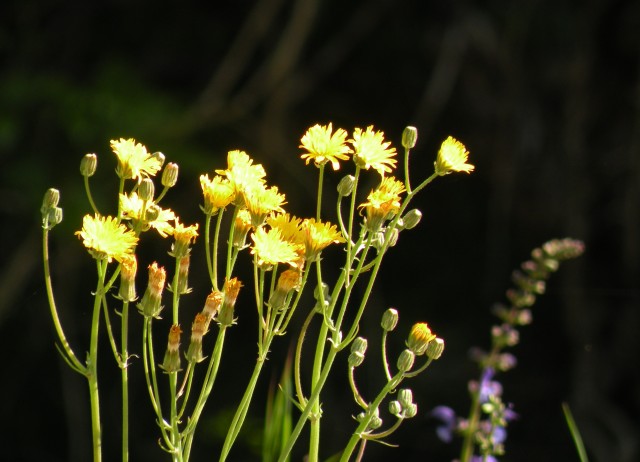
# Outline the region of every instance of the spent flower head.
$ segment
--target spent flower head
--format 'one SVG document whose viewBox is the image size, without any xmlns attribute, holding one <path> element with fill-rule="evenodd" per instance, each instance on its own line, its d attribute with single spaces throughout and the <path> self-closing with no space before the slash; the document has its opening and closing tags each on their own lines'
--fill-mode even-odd
<svg viewBox="0 0 640 462">
<path fill-rule="evenodd" d="M 145 146 L 136 142 L 133 138 L 127 139 L 121 138 L 118 140 L 111 140 L 111 147 L 118 159 L 118 164 L 116 171 L 119 177 L 125 179 L 138 179 L 144 176 L 153 176 L 159 171 L 162 166 L 161 162 L 155 157 L 148 152 Z"/>
<path fill-rule="evenodd" d="M 152 203 L 142 200 L 135 191 L 128 195 L 124 194 L 120 194 L 120 207 L 124 219 L 129 219 L 133 221 L 134 229 L 139 222 L 142 226 L 141 231 L 145 231 L 153 227 L 162 237 L 167 237 L 171 232 L 172 226 L 168 221 L 172 221 L 176 218 L 173 211 L 169 209 L 164 209 Z"/>
<path fill-rule="evenodd" d="M 461 142 L 450 136 L 449 136 L 442 144 L 438 152 L 436 162 L 434 163 L 436 175 L 437 174 L 441 176 L 454 172 L 463 172 L 470 173 L 476 168 L 472 165 L 467 163 L 469 153 Z"/>
<path fill-rule="evenodd" d="M 358 167 L 368 170 L 371 167 L 384 177 L 386 173 L 390 173 L 395 167 L 397 160 L 393 158 L 397 153 L 395 147 L 390 147 L 391 143 L 384 140 L 384 132 L 374 130 L 373 126 L 369 126 L 366 130 L 355 128 L 353 135 L 353 139 L 349 140 L 353 146 L 354 156 L 354 161 Z"/>
<path fill-rule="evenodd" d="M 122 261 L 126 255 L 133 253 L 135 247 L 138 241 L 138 238 L 133 231 L 127 230 L 126 226 L 118 222 L 115 217 L 95 215 L 86 215 L 83 219 L 83 225 L 81 230 L 75 233 L 78 237 L 82 239 L 84 245 L 92 256 L 97 259 L 105 259 L 110 262 L 114 259 L 118 261 Z"/>
<path fill-rule="evenodd" d="M 186 226 L 180 223 L 178 216 L 175 219 L 175 225 L 168 233 L 174 235 L 175 242 L 172 247 L 172 255 L 177 258 L 181 258 L 189 254 L 189 245 L 194 242 L 198 234 L 198 224 Z"/>
<path fill-rule="evenodd" d="M 317 124 L 307 130 L 301 139 L 302 145 L 298 146 L 306 151 L 301 157 L 307 165 L 313 160 L 314 164 L 317 166 L 323 165 L 328 162 L 331 162 L 333 169 L 338 170 L 340 166 L 338 160 L 348 160 L 351 150 L 346 143 L 347 132 L 343 129 L 339 128 L 332 134 L 332 124 L 330 124 L 323 126 Z"/>
</svg>

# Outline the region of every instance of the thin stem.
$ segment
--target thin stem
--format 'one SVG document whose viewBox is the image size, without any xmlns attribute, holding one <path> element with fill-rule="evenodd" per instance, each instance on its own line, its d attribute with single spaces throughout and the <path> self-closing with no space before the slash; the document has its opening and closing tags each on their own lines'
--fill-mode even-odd
<svg viewBox="0 0 640 462">
<path fill-rule="evenodd" d="M 129 410 L 128 387 L 128 326 L 129 302 L 124 301 L 121 316 L 121 363 L 122 411 L 122 462 L 128 461 L 129 449 Z"/>
<path fill-rule="evenodd" d="M 83 175 L 85 191 L 91 207 L 94 213 L 97 214 L 99 213 L 92 196 L 91 190 L 89 182 L 89 177 L 85 175 Z"/>
</svg>

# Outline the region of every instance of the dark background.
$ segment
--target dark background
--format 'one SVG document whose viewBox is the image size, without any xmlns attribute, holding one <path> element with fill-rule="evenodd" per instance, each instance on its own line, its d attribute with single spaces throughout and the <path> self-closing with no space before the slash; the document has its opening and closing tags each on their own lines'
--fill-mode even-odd
<svg viewBox="0 0 640 462">
<path fill-rule="evenodd" d="M 410 382 L 421 413 L 388 439 L 400 448 L 370 444 L 364 460 L 451 460 L 457 450 L 437 441 L 427 410 L 444 403 L 465 414 L 468 404 L 466 381 L 477 374 L 466 353 L 471 345 L 488 346 L 492 302 L 503 300 L 510 273 L 534 248 L 550 238 L 568 236 L 586 241 L 587 254 L 561 268 L 534 310 L 534 324 L 522 330 L 522 343 L 514 350 L 520 366 L 503 376 L 504 397 L 522 417 L 510 427 L 505 461 L 577 460 L 560 408 L 563 401 L 570 403 L 593 461 L 636 461 L 640 459 L 639 287 L 640 275 L 640 3 L 629 0 L 480 2 L 267 0 L 254 2 L 38 1 L 5 0 L 0 7 L 0 199 L 2 258 L 0 268 L 0 439 L 3 461 L 85 461 L 90 459 L 90 432 L 85 380 L 70 371 L 58 356 L 42 280 L 39 206 L 47 187 L 61 189 L 65 220 L 52 235 L 55 290 L 70 340 L 79 353 L 86 347 L 93 265 L 73 235 L 88 208 L 77 167 L 83 153 L 98 152 L 97 201 L 108 205 L 116 189 L 109 139 L 132 136 L 181 165 L 179 184 L 165 202 L 188 222 L 201 221 L 198 175 L 224 166 L 227 149 L 244 149 L 266 166 L 270 180 L 287 194 L 289 210 L 299 215 L 312 214 L 316 171 L 299 160 L 299 138 L 311 124 L 332 122 L 349 130 L 373 124 L 399 147 L 401 130 L 408 124 L 419 128 L 419 142 L 411 157 L 414 181 L 429 174 L 439 143 L 449 134 L 465 142 L 477 171 L 436 180 L 415 202 L 425 215 L 419 227 L 404 235 L 388 259 L 363 327 L 372 352 L 360 380 L 362 391 L 370 397 L 381 384 L 376 352 L 379 316 L 388 305 L 398 307 L 402 320 L 391 345 L 398 352 L 412 323 L 427 320 L 448 345 L 443 358 L 424 375 Z M 255 354 L 254 323 L 248 295 L 222 366 L 195 460 L 215 459 L 232 404 L 238 401 Z M 328 457 L 343 445 L 355 425 L 350 416 L 357 411 L 341 371 L 327 388 L 322 457 Z M 142 403 L 132 411 L 132 461 L 166 460 L 156 445 L 157 434 L 138 369 L 132 370 L 132 400 Z M 106 460 L 118 460 L 118 419 L 118 377 L 105 344 L 101 379 Z M 259 395 L 233 460 L 257 459 L 251 448 L 259 439 L 265 396 Z M 208 291 L 205 280 L 193 270 L 191 310 L 196 310 Z M 281 368 L 275 359 L 260 383 L 262 389 Z M 285 353 L 291 338 L 285 337 L 274 348 L 273 359 Z M 166 244 L 152 239 L 149 244 L 165 252 Z M 305 445 L 300 443 L 293 460 L 301 460 Z"/>
</svg>

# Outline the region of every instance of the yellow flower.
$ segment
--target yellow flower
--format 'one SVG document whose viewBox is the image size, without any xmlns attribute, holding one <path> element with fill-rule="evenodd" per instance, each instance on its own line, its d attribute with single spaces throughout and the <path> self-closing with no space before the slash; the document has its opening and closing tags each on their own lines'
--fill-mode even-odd
<svg viewBox="0 0 640 462">
<path fill-rule="evenodd" d="M 303 244 L 303 239 L 300 228 L 301 219 L 291 215 L 288 213 L 281 213 L 279 214 L 273 214 L 267 218 L 266 222 L 272 229 L 277 229 L 281 232 L 283 239 L 296 243 Z"/>
<path fill-rule="evenodd" d="M 228 166 L 227 170 L 216 170 L 216 173 L 226 176 L 230 183 L 233 187 L 235 194 L 234 204 L 240 207 L 243 207 L 241 192 L 247 189 L 255 187 L 259 185 L 263 185 L 265 181 L 266 172 L 261 164 L 253 164 L 253 160 L 243 151 L 236 150 L 228 152 L 227 160 Z"/>
<path fill-rule="evenodd" d="M 305 253 L 305 257 L 307 261 L 311 262 L 316 260 L 322 250 L 333 243 L 341 243 L 345 241 L 340 232 L 336 229 L 336 225 L 329 223 L 323 223 L 312 218 L 303 220 L 301 227 L 304 237 Z"/>
<path fill-rule="evenodd" d="M 118 159 L 118 165 L 116 169 L 118 176 L 124 179 L 137 179 L 143 176 L 153 176 L 159 171 L 162 166 L 160 160 L 148 153 L 146 147 L 140 143 L 136 143 L 134 139 L 126 139 L 122 138 L 118 140 L 111 140 L 111 146 Z"/>
<path fill-rule="evenodd" d="M 282 263 L 288 264 L 294 267 L 298 266 L 299 257 L 296 244 L 283 239 L 281 232 L 277 229 L 272 229 L 268 231 L 263 227 L 258 227 L 251 237 L 254 243 L 252 247 L 251 253 L 257 256 L 258 264 L 262 269 L 268 269 L 274 265 Z"/>
<path fill-rule="evenodd" d="M 168 233 L 174 235 L 175 242 L 172 248 L 172 255 L 176 258 L 181 258 L 187 256 L 189 253 L 189 245 L 194 242 L 198 234 L 198 224 L 189 226 L 185 226 L 180 222 L 178 216 L 175 219 L 175 226 Z"/>
<path fill-rule="evenodd" d="M 162 237 L 166 237 L 172 231 L 172 225 L 168 222 L 175 219 L 174 211 L 168 209 L 164 209 L 153 203 L 147 202 L 146 209 L 144 215 L 144 219 L 142 219 L 142 214 L 144 202 L 135 191 L 128 196 L 124 194 L 120 194 L 120 207 L 122 211 L 124 219 L 130 219 L 136 222 L 143 221 L 143 227 L 142 231 L 146 231 L 151 227 L 157 230 Z"/>
<path fill-rule="evenodd" d="M 204 211 L 208 214 L 215 214 L 219 209 L 223 209 L 233 201 L 235 197 L 235 192 L 234 187 L 229 180 L 220 176 L 215 176 L 211 181 L 207 175 L 201 175 L 200 178 L 201 187 L 203 191 L 204 199 Z"/>
<path fill-rule="evenodd" d="M 467 163 L 469 153 L 461 142 L 450 136 L 441 144 L 436 161 L 434 164 L 436 173 L 441 176 L 454 172 L 464 172 L 469 173 L 473 171 L 475 166 Z"/>
<path fill-rule="evenodd" d="M 374 131 L 373 126 L 368 126 L 365 132 L 358 128 L 354 129 L 353 139 L 348 141 L 352 143 L 354 151 L 354 161 L 358 167 L 368 170 L 370 167 L 377 171 L 382 176 L 392 171 L 395 167 L 397 160 L 393 158 L 397 154 L 395 147 L 390 147 L 391 143 L 384 141 L 384 133 L 381 131 Z"/>
<path fill-rule="evenodd" d="M 403 184 L 393 177 L 385 177 L 382 181 L 379 187 L 371 192 L 368 197 L 366 202 L 358 207 L 365 210 L 367 219 L 367 228 L 373 232 L 377 232 L 380 228 L 386 219 L 392 218 L 398 211 L 401 205 L 401 199 L 400 194 L 405 190 Z"/>
<path fill-rule="evenodd" d="M 351 151 L 346 142 L 347 132 L 339 127 L 332 135 L 332 124 L 324 126 L 317 124 L 307 130 L 301 139 L 301 144 L 299 147 L 307 151 L 301 155 L 301 159 L 306 159 L 306 165 L 312 160 L 317 167 L 327 162 L 331 162 L 333 169 L 338 171 L 339 167 L 339 160 L 348 160 L 348 155 Z"/>
<path fill-rule="evenodd" d="M 133 253 L 135 247 L 138 241 L 137 236 L 124 225 L 119 223 L 115 217 L 107 217 L 86 215 L 83 219 L 83 226 L 81 230 L 74 233 L 82 239 L 84 245 L 92 256 L 97 259 L 105 259 L 110 262 L 114 259 L 121 261 L 129 254 Z"/>
<path fill-rule="evenodd" d="M 414 352 L 417 357 L 425 353 L 430 342 L 436 339 L 436 335 L 432 333 L 430 328 L 427 323 L 415 323 L 412 328 L 407 341 L 407 345 L 410 350 Z"/>
<path fill-rule="evenodd" d="M 285 195 L 278 192 L 278 188 L 275 186 L 267 188 L 265 185 L 257 185 L 247 189 L 242 192 L 244 205 L 251 215 L 251 221 L 253 226 L 257 228 L 263 224 L 267 216 L 272 213 L 281 213 L 285 211 L 282 207 L 285 203 Z"/>
</svg>

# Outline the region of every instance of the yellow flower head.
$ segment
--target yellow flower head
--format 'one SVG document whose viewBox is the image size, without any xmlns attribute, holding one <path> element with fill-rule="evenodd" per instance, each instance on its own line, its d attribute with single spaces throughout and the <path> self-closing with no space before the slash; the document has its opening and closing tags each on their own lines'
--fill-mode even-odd
<svg viewBox="0 0 640 462">
<path fill-rule="evenodd" d="M 204 206 L 203 210 L 209 215 L 215 214 L 219 209 L 223 209 L 235 199 L 235 189 L 231 182 L 226 178 L 219 176 L 215 176 L 211 181 L 207 175 L 201 175 L 200 178 L 201 187 L 203 191 L 204 199 Z"/>
<path fill-rule="evenodd" d="M 272 229 L 268 231 L 263 227 L 259 227 L 252 235 L 253 245 L 251 251 L 252 254 L 256 255 L 259 266 L 264 269 L 268 269 L 277 264 L 284 263 L 297 267 L 299 260 L 299 255 L 297 251 L 297 245 L 287 240 L 283 239 L 281 232 L 277 229 Z"/>
<path fill-rule="evenodd" d="M 307 151 L 301 155 L 301 159 L 306 159 L 306 165 L 312 160 L 317 167 L 327 162 L 331 162 L 333 169 L 338 170 L 340 166 L 338 160 L 348 160 L 348 155 L 351 151 L 346 142 L 347 132 L 339 127 L 332 135 L 332 124 L 324 126 L 317 124 L 307 130 L 301 139 L 301 144 L 299 147 Z"/>
<path fill-rule="evenodd" d="M 178 216 L 175 219 L 175 225 L 168 233 L 174 235 L 175 242 L 172 247 L 172 255 L 177 258 L 181 258 L 187 256 L 189 253 L 189 245 L 194 242 L 198 234 L 198 224 L 189 226 L 185 226 L 180 222 Z"/>
<path fill-rule="evenodd" d="M 323 223 L 312 218 L 303 220 L 301 227 L 304 238 L 305 252 L 305 257 L 307 261 L 311 262 L 316 260 L 322 250 L 333 243 L 341 243 L 345 241 L 340 232 L 336 229 L 336 225 L 329 223 Z"/>
<path fill-rule="evenodd" d="M 417 357 L 425 353 L 430 342 L 436 339 L 436 335 L 432 333 L 430 328 L 427 323 L 416 323 L 412 328 L 407 341 L 407 345 L 410 350 L 414 352 Z"/>
<path fill-rule="evenodd" d="M 359 128 L 354 129 L 353 139 L 348 141 L 352 142 L 354 153 L 354 161 L 358 167 L 368 170 L 370 167 L 377 171 L 382 176 L 392 171 L 395 167 L 397 160 L 393 158 L 397 154 L 395 147 L 390 147 L 391 143 L 384 140 L 384 133 L 381 131 L 374 131 L 373 126 L 370 126 L 364 131 Z"/>
<path fill-rule="evenodd" d="M 267 216 L 272 213 L 283 213 L 284 209 L 282 207 L 285 203 L 285 195 L 278 192 L 278 188 L 275 186 L 267 188 L 265 185 L 255 185 L 254 187 L 246 189 L 242 193 L 244 203 L 251 216 L 252 225 L 257 228 L 263 224 Z"/>
<path fill-rule="evenodd" d="M 83 244 L 94 258 L 101 260 L 105 259 L 110 262 L 114 259 L 118 261 L 122 261 L 126 255 L 133 253 L 135 247 L 138 241 L 138 237 L 124 225 L 119 223 L 115 217 L 108 217 L 85 215 L 82 229 L 74 233 L 83 240 Z"/>
<path fill-rule="evenodd" d="M 277 214 L 273 214 L 267 218 L 266 222 L 272 229 L 278 229 L 285 240 L 295 243 L 302 244 L 304 240 L 300 230 L 301 219 L 291 215 L 288 213 L 281 213 Z"/>
<path fill-rule="evenodd" d="M 120 194 L 120 207 L 122 211 L 124 219 L 129 219 L 135 222 L 142 222 L 142 231 L 146 231 L 150 227 L 156 229 L 162 237 L 166 237 L 172 231 L 172 225 L 168 222 L 175 219 L 175 215 L 173 211 L 169 209 L 164 209 L 152 203 L 147 202 L 146 207 L 143 200 L 139 197 L 137 193 L 133 191 L 130 195 Z M 144 217 L 142 217 L 143 212 L 144 207 Z"/>
<path fill-rule="evenodd" d="M 441 176 L 454 172 L 464 172 L 469 173 L 473 171 L 475 166 L 467 163 L 469 153 L 461 142 L 450 136 L 442 143 L 442 144 L 438 153 L 436 162 L 434 164 L 436 173 Z"/>
<path fill-rule="evenodd" d="M 379 187 L 371 192 L 368 197 L 366 202 L 358 207 L 365 210 L 367 219 L 367 228 L 373 232 L 378 231 L 386 219 L 389 219 L 397 213 L 401 205 L 401 199 L 400 194 L 405 190 L 403 184 L 393 177 L 385 177 L 382 181 Z"/>
<path fill-rule="evenodd" d="M 111 146 L 118 159 L 118 164 L 116 171 L 119 177 L 125 179 L 138 179 L 144 176 L 153 176 L 159 171 L 162 166 L 160 160 L 148 153 L 146 147 L 140 143 L 136 143 L 134 139 L 126 139 L 122 138 L 118 140 L 111 140 Z"/>
<path fill-rule="evenodd" d="M 235 194 L 234 204 L 241 207 L 245 204 L 241 202 L 243 198 L 241 192 L 249 188 L 264 184 L 265 180 L 266 172 L 261 164 L 253 164 L 253 161 L 248 154 L 243 151 L 235 150 L 228 152 L 227 160 L 228 166 L 227 170 L 216 170 L 216 173 L 226 176 L 230 183 L 233 187 Z"/>
</svg>

